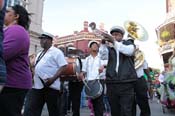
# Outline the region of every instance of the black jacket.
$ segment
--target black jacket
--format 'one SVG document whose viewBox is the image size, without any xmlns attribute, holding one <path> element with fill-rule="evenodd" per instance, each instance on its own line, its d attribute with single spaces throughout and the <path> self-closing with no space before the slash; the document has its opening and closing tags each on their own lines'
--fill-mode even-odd
<svg viewBox="0 0 175 116">
<path fill-rule="evenodd" d="M 134 63 L 134 56 L 126 56 L 126 55 L 119 52 L 119 61 L 118 74 L 116 71 L 117 55 L 117 54 L 114 48 L 109 47 L 108 49 L 109 51 L 109 57 L 107 66 L 106 71 L 106 82 L 109 83 L 122 83 L 133 82 L 137 80 L 137 76 Z M 134 46 L 133 40 L 125 40 L 124 39 L 123 44 L 127 45 L 131 45 L 132 43 Z"/>
</svg>

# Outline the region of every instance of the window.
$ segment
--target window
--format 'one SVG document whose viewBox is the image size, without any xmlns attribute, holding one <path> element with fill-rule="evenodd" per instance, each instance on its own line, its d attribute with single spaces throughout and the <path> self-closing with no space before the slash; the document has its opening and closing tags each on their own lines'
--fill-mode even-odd
<svg viewBox="0 0 175 116">
<path fill-rule="evenodd" d="M 15 5 L 20 4 L 24 1 L 22 0 L 7 0 L 7 7 Z"/>
</svg>

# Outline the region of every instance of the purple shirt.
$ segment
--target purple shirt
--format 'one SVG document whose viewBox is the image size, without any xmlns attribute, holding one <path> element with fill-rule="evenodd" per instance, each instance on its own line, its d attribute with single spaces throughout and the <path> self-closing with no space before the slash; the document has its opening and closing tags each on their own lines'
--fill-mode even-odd
<svg viewBox="0 0 175 116">
<path fill-rule="evenodd" d="M 32 87 L 32 78 L 31 73 L 29 67 L 29 59 L 28 54 L 29 52 L 30 40 L 28 32 L 21 26 L 17 25 L 13 25 L 11 26 L 10 26 L 4 30 L 4 40 L 3 42 L 4 52 L 3 56 L 5 60 L 7 68 L 7 80 L 6 87 L 11 87 L 15 88 L 28 89 Z"/>
</svg>

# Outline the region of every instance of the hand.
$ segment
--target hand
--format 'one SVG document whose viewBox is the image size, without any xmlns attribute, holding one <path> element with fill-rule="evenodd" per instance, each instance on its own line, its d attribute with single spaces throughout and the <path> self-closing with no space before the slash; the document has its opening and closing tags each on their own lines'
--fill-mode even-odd
<svg viewBox="0 0 175 116">
<path fill-rule="evenodd" d="M 107 45 L 110 47 L 114 47 L 114 44 L 110 42 L 107 42 Z"/>
<path fill-rule="evenodd" d="M 105 38 L 104 40 L 103 38 L 101 41 L 102 44 L 105 44 L 106 42 Z"/>
<path fill-rule="evenodd" d="M 102 73 L 104 69 L 104 66 L 102 66 L 98 69 L 99 73 Z"/>
<path fill-rule="evenodd" d="M 84 78 L 84 73 L 82 72 L 77 75 L 78 80 L 83 80 Z"/>
<path fill-rule="evenodd" d="M 54 83 L 55 79 L 56 78 L 51 77 L 53 78 L 50 78 L 44 79 L 45 85 L 49 87 L 50 85 Z"/>
<path fill-rule="evenodd" d="M 114 42 L 114 38 L 108 34 L 106 33 L 102 33 L 101 35 L 105 38 L 103 39 L 112 43 Z"/>
</svg>

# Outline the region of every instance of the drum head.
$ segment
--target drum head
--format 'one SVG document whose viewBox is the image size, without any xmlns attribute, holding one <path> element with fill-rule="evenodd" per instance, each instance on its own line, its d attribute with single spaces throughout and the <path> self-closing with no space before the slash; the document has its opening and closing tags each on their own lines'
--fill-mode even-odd
<svg viewBox="0 0 175 116">
<path fill-rule="evenodd" d="M 76 66 L 75 64 L 75 71 L 76 73 L 80 73 L 82 68 L 82 63 L 80 58 L 77 58 L 75 62 Z"/>
<path fill-rule="evenodd" d="M 102 94 L 103 89 L 101 83 L 100 84 L 99 80 L 91 80 L 93 81 L 88 81 L 87 83 L 88 87 L 85 86 L 85 92 L 87 96 L 88 97 L 94 99 L 98 97 Z"/>
<path fill-rule="evenodd" d="M 82 67 L 82 63 L 80 58 L 68 58 L 70 57 L 66 58 L 66 59 L 68 63 L 68 64 L 65 71 L 63 71 L 60 77 L 61 81 L 66 81 L 77 80 L 77 74 L 81 72 Z"/>
</svg>

